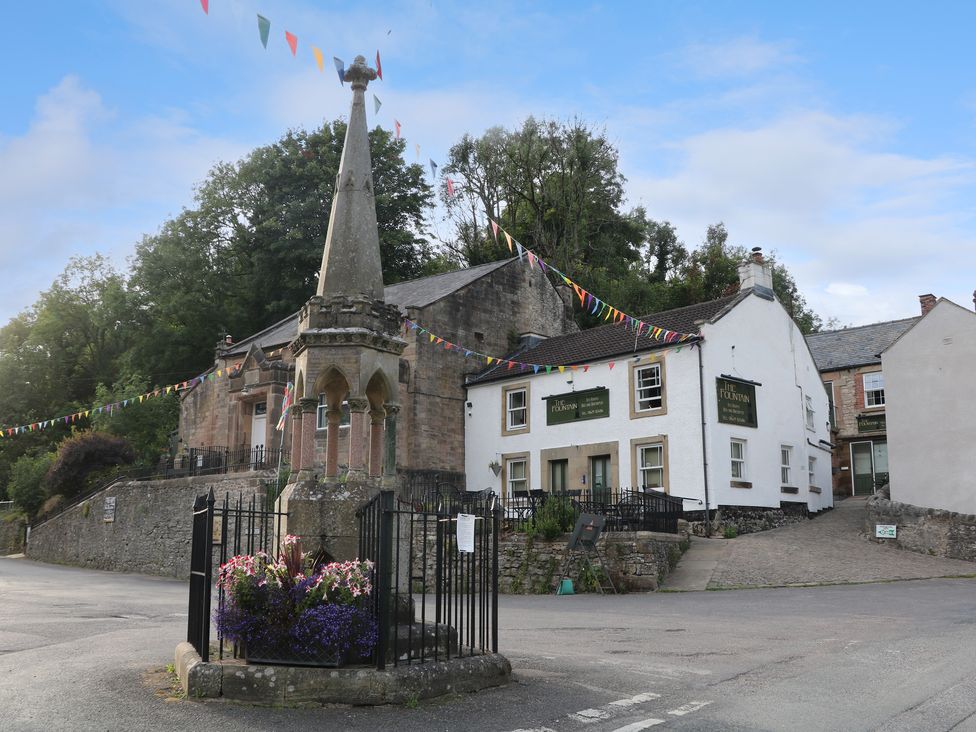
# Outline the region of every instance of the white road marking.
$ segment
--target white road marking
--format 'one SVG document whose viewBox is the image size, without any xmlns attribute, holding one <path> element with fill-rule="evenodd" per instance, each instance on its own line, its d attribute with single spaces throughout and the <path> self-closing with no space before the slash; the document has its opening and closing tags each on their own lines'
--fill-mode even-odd
<svg viewBox="0 0 976 732">
<path fill-rule="evenodd" d="M 557 732 L 551 728 L 545 727 L 539 727 L 537 728 L 533 728 L 527 729 L 521 728 L 511 731 L 514 732 Z"/>
<path fill-rule="evenodd" d="M 629 698 L 615 701 L 609 703 L 608 706 L 621 707 L 626 707 L 639 704 L 659 698 L 659 694 L 647 692 L 648 693 L 642 693 Z"/>
<path fill-rule="evenodd" d="M 610 712 L 600 709 L 589 708 L 578 712 L 569 716 L 583 723 L 590 723 L 605 719 L 611 716 Z"/>
<path fill-rule="evenodd" d="M 693 701 L 689 703 L 668 712 L 669 715 L 678 716 L 682 716 L 698 710 L 712 703 L 712 701 Z"/>
<path fill-rule="evenodd" d="M 650 727 L 664 723 L 665 720 L 653 718 L 649 718 L 644 720 L 632 723 L 616 729 L 612 732 L 639 732 Z"/>
</svg>

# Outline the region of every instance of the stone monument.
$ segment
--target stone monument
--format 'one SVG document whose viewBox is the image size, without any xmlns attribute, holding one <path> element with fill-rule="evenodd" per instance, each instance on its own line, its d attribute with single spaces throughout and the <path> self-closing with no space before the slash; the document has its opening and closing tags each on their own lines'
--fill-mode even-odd
<svg viewBox="0 0 976 732">
<path fill-rule="evenodd" d="M 355 510 L 384 488 L 396 487 L 396 431 L 399 358 L 407 344 L 399 338 L 400 316 L 397 307 L 385 303 L 365 105 L 365 89 L 377 74 L 360 55 L 343 73 L 354 93 L 331 211 L 316 295 L 310 298 L 300 312 L 299 333 L 290 345 L 296 361 L 296 404 L 292 409 L 292 476 L 281 497 L 279 509 L 288 512 L 287 532 L 300 536 L 308 549 L 323 548 L 333 559 L 351 559 L 358 555 L 358 525 Z M 325 394 L 326 444 L 324 459 L 316 460 L 315 439 L 320 394 Z M 339 455 L 339 428 L 344 404 L 349 410 L 348 456 Z"/>
</svg>

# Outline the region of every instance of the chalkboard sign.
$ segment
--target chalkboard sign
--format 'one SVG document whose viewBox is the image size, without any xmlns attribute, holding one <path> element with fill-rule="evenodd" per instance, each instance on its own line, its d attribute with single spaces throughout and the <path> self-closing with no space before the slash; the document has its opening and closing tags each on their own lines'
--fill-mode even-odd
<svg viewBox="0 0 976 732">
<path fill-rule="evenodd" d="M 755 385 L 720 377 L 716 379 L 718 412 L 718 421 L 722 423 L 751 427 L 757 427 L 756 394 Z"/>
<path fill-rule="evenodd" d="M 606 518 L 601 515 L 582 513 L 577 521 L 568 543 L 568 549 L 573 550 L 586 545 L 595 545 L 599 538 L 605 526 Z"/>
<path fill-rule="evenodd" d="M 598 387 L 593 389 L 544 397 L 546 404 L 547 425 L 553 425 L 605 417 L 609 417 L 609 390 L 605 387 Z"/>
</svg>

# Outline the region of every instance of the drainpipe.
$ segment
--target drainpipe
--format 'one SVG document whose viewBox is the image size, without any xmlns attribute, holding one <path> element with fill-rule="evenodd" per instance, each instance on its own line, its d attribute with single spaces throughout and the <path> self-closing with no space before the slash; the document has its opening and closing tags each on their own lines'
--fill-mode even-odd
<svg viewBox="0 0 976 732">
<path fill-rule="evenodd" d="M 702 352 L 702 341 L 698 340 L 698 347 L 699 376 L 700 398 L 701 422 L 702 452 L 705 506 L 705 533 L 706 537 L 711 537 L 710 518 L 710 509 L 708 479 L 708 465 L 706 445 L 706 423 L 705 408 L 704 375 Z"/>
</svg>

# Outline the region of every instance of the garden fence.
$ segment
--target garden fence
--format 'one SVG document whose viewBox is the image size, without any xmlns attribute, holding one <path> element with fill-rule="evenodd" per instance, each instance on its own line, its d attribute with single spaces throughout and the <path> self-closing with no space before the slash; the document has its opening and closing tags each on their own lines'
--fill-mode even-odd
<svg viewBox="0 0 976 732">
<path fill-rule="evenodd" d="M 684 498 L 646 489 L 617 488 L 605 488 L 595 492 L 572 491 L 553 493 L 538 491 L 525 492 L 506 497 L 502 502 L 504 507 L 504 526 L 508 529 L 523 532 L 535 524 L 546 502 L 550 500 L 565 501 L 577 515 L 584 513 L 606 516 L 606 531 L 652 531 L 670 533 L 678 533 L 678 520 L 684 517 Z"/>
</svg>

